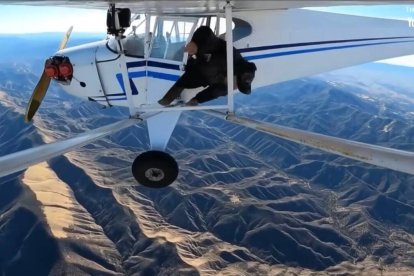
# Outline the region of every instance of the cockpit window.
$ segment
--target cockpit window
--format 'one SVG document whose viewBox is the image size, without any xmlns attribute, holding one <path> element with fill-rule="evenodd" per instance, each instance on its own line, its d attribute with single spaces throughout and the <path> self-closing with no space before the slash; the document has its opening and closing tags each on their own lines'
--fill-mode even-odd
<svg viewBox="0 0 414 276">
<path fill-rule="evenodd" d="M 150 25 L 149 41 L 151 41 L 150 57 L 155 58 L 165 59 L 178 61 L 182 61 L 184 56 L 184 47 L 185 45 L 196 28 L 202 25 L 209 25 L 220 38 L 225 38 L 226 27 L 225 18 L 212 16 L 210 17 L 185 17 L 151 16 L 149 21 Z M 125 53 L 128 56 L 138 57 L 143 58 L 145 54 L 146 40 L 145 34 L 147 21 L 145 15 L 136 15 L 131 22 L 131 27 L 126 30 L 123 42 Z M 234 17 L 233 22 L 233 40 L 236 41 L 251 34 L 252 30 L 251 26 L 248 22 Z M 118 41 L 114 38 L 110 38 L 108 42 L 108 46 L 113 52 L 118 52 Z"/>
<path fill-rule="evenodd" d="M 125 32 L 125 38 L 123 42 L 125 53 L 128 56 L 140 57 L 144 57 L 145 49 L 145 26 L 146 24 L 145 15 L 139 14 L 135 15 L 131 21 L 131 25 Z"/>
<path fill-rule="evenodd" d="M 140 57 L 144 57 L 145 49 L 145 23 L 146 25 L 145 15 L 135 15 L 131 21 L 131 25 L 124 33 L 125 37 L 123 40 L 123 44 L 126 56 Z M 118 51 L 118 43 L 115 38 L 111 37 L 108 42 L 108 47 L 113 51 Z"/>
<path fill-rule="evenodd" d="M 143 34 L 138 34 L 134 33 L 130 35 L 129 35 L 125 38 L 123 42 L 125 53 L 127 56 L 142 57 L 143 59 L 145 52 L 145 33 Z"/>
<path fill-rule="evenodd" d="M 154 29 L 154 35 L 152 43 L 151 57 L 155 58 L 168 59 L 170 60 L 183 61 L 184 47 L 189 37 L 193 32 L 195 28 L 199 18 L 182 17 L 178 18 L 158 17 L 156 25 Z"/>
</svg>

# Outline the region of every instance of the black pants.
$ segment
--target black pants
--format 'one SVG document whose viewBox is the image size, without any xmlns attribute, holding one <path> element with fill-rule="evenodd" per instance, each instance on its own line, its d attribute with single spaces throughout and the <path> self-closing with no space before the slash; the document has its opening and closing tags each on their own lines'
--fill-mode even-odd
<svg viewBox="0 0 414 276">
<path fill-rule="evenodd" d="M 169 90 L 163 98 L 163 99 L 167 99 L 171 102 L 175 99 L 179 97 L 181 93 L 185 88 L 189 89 L 209 86 L 197 94 L 194 98 L 200 103 L 206 102 L 216 98 L 227 95 L 227 84 L 223 83 L 215 84 L 209 84 L 206 79 L 202 76 L 198 70 L 188 70 L 183 74 Z"/>
<path fill-rule="evenodd" d="M 225 84 L 213 84 L 208 87 L 200 92 L 195 96 L 195 99 L 200 103 L 206 102 L 217 98 L 221 96 L 226 96 L 227 94 L 227 85 Z"/>
</svg>

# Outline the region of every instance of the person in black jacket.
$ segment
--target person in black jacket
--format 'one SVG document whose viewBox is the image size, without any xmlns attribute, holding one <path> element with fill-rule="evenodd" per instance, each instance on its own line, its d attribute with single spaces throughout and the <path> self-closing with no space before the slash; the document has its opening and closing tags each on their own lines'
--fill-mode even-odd
<svg viewBox="0 0 414 276">
<path fill-rule="evenodd" d="M 227 95 L 227 70 L 226 47 L 226 41 L 217 37 L 211 29 L 207 26 L 201 26 L 194 32 L 191 42 L 186 45 L 185 50 L 189 55 L 185 72 L 175 83 L 158 103 L 164 106 L 168 106 L 173 101 L 180 96 L 181 92 L 186 88 L 207 87 L 190 100 L 187 104 L 192 106 L 212 100 L 221 96 Z M 254 63 L 245 60 L 237 49 L 233 48 L 234 74 L 234 88 L 245 94 L 251 94 L 251 84 L 255 76 L 256 67 Z"/>
</svg>

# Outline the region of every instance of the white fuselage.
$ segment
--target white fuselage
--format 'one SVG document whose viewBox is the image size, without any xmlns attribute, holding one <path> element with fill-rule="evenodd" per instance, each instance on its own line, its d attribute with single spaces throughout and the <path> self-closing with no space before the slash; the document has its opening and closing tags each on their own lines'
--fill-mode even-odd
<svg viewBox="0 0 414 276">
<path fill-rule="evenodd" d="M 253 84 L 254 88 L 349 66 L 397 56 L 414 54 L 414 28 L 410 28 L 408 22 L 334 14 L 300 9 L 280 10 L 239 12 L 233 14 L 235 25 L 233 32 L 234 46 L 240 50 L 245 58 L 256 63 L 257 71 Z M 63 50 L 57 54 L 69 56 L 74 68 L 74 77 L 70 85 L 63 86 L 68 93 L 109 106 L 113 105 L 128 106 L 131 102 L 137 110 L 153 105 L 159 100 L 183 72 L 182 68 L 186 60 L 183 50 L 184 45 L 188 42 L 196 27 L 207 22 L 206 16 L 196 17 L 146 16 L 146 20 L 141 20 L 139 25 L 122 40 L 125 57 L 120 55 L 120 47 L 114 38 Z M 225 32 L 223 21 L 212 17 L 210 25 L 219 34 Z M 130 84 L 125 84 L 123 74 L 127 74 Z M 127 68 L 127 72 L 123 72 L 123 68 Z M 139 28 L 141 33 L 136 33 Z"/>
</svg>

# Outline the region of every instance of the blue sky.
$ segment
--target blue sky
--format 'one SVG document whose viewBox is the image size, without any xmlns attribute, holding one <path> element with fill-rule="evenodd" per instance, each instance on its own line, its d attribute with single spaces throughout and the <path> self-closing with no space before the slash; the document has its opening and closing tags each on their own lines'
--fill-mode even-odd
<svg viewBox="0 0 414 276">
<path fill-rule="evenodd" d="M 0 19 L 0 33 L 25 33 L 48 32 L 63 32 L 73 25 L 75 32 L 101 32 L 106 33 L 106 11 L 104 10 L 81 9 L 57 7 L 25 6 L 0 5 L 1 14 Z"/>
</svg>

